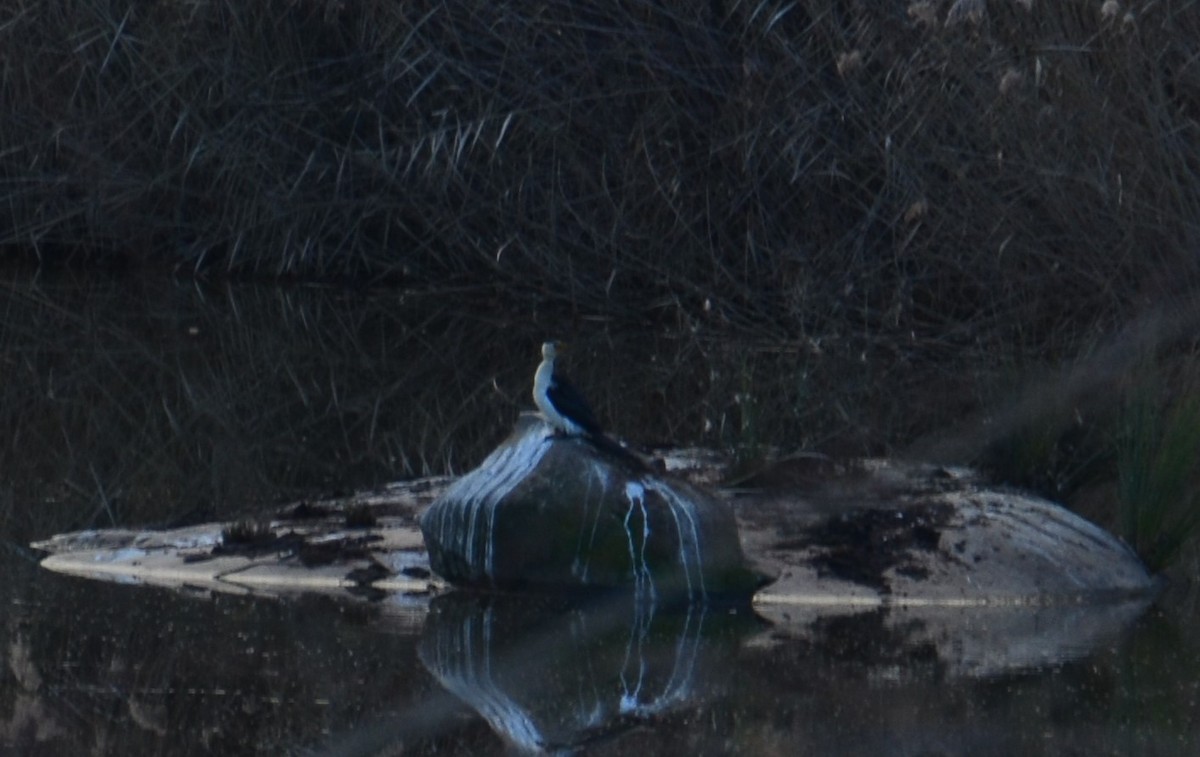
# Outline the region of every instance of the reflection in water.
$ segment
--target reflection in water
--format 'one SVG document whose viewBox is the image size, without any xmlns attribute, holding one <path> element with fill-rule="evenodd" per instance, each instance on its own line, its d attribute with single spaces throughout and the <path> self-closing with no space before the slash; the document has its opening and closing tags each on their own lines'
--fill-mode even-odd
<svg viewBox="0 0 1200 757">
<path fill-rule="evenodd" d="M 425 617 L 393 604 L 305 597 L 285 601 L 129 587 L 59 576 L 0 557 L 0 702 L 0 753 L 31 755 L 89 754 L 424 754 L 457 755 L 501 754 L 519 744 L 547 749 L 585 744 L 612 755 L 699 753 L 788 754 L 920 754 L 1193 753 L 1200 746 L 1195 698 L 1200 666 L 1200 642 L 1186 630 L 1193 619 L 1152 612 L 1137 623 L 1132 636 L 1096 640 L 1100 646 L 1041 659 L 966 637 L 966 667 L 955 669 L 941 651 L 955 645 L 940 626 L 907 613 L 873 613 L 772 627 L 718 609 L 653 615 L 621 602 L 590 607 L 454 595 L 439 598 Z M 1017 669 L 973 664 L 990 649 L 1026 663 Z M 984 635 L 1004 632 L 1003 616 L 973 611 Z"/>
<path fill-rule="evenodd" d="M 1153 599 L 1144 597 L 1103 603 L 1067 603 L 1042 605 L 946 606 L 919 606 L 863 609 L 809 606 L 805 607 L 759 607 L 764 616 L 775 623 L 774 644 L 809 644 L 820 658 L 851 660 L 858 665 L 884 668 L 918 660 L 937 669 L 939 677 L 988 679 L 1058 666 L 1093 655 L 1117 644 L 1149 607 Z"/>
<path fill-rule="evenodd" d="M 393 606 L 305 596 L 283 601 L 247 596 L 193 594 L 143 587 L 137 588 L 57 576 L 32 567 L 27 571 L 0 559 L 0 574 L 23 581 L 20 586 L 0 586 L 0 754 L 35 755 L 111 754 L 116 755 L 286 754 L 307 743 L 316 743 L 330 729 L 344 728 L 381 709 L 409 703 L 426 680 L 415 655 L 416 632 L 411 615 Z"/>
<path fill-rule="evenodd" d="M 420 638 L 419 621 L 386 605 L 305 597 L 290 601 L 138 589 L 55 576 L 29 563 L 28 540 L 75 528 L 225 518 L 263 503 L 427 473 L 461 472 L 478 462 L 509 430 L 528 399 L 537 346 L 548 335 L 572 340 L 570 371 L 612 429 L 637 441 L 753 449 L 764 444 L 868 452 L 878 441 L 910 438 L 962 414 L 977 380 L 996 364 L 965 365 L 957 353 L 941 384 L 917 369 L 919 344 L 897 362 L 850 335 L 823 341 L 820 351 L 761 347 L 698 333 L 610 329 L 533 312 L 498 315 L 451 298 L 307 288 L 199 287 L 151 281 L 97 280 L 0 285 L 0 754 L 295 754 L 328 747 L 331 754 L 372 754 L 371 745 L 417 754 L 504 753 L 493 728 L 514 744 L 595 744 L 607 753 L 881 754 L 1193 753 L 1200 751 L 1196 682 L 1200 677 L 1196 606 L 1145 616 L 1129 638 L 1085 637 L 1071 613 L 1045 620 L 1060 639 L 1088 640 L 1092 651 L 1038 660 L 996 617 L 976 612 L 980 633 L 960 640 L 961 658 L 940 657 L 939 625 L 906 623 L 901 615 L 859 621 L 878 626 L 878 637 L 854 622 L 745 635 L 716 612 L 652 616 L 633 609 L 521 608 L 493 600 L 439 599 Z M 486 717 L 486 722 L 442 690 L 438 679 Z M 993 664 L 1001 654 L 1020 666 Z"/>
<path fill-rule="evenodd" d="M 735 615 L 697 605 L 672 613 L 656 612 L 655 605 L 623 597 L 576 605 L 559 599 L 453 594 L 435 600 L 419 650 L 421 660 L 442 684 L 483 716 L 495 731 L 513 745 L 530 751 L 568 748 L 616 735 L 647 719 L 686 705 L 696 705 L 720 692 L 741 635 L 758 627 L 745 610 Z"/>
</svg>

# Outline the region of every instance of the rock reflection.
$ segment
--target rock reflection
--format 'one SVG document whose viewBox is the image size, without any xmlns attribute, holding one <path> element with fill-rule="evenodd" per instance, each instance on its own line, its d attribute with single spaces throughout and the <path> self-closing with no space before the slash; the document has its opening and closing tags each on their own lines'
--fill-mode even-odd
<svg viewBox="0 0 1200 757">
<path fill-rule="evenodd" d="M 908 678 L 924 678 L 932 668 L 939 680 L 997 678 L 1008 675 L 1043 670 L 1085 658 L 1117 644 L 1153 601 L 1150 596 L 1106 603 L 973 607 L 934 606 L 877 608 L 860 610 L 807 607 L 757 606 L 758 611 L 775 624 L 770 639 L 760 639 L 758 646 L 771 647 L 791 645 L 808 650 L 816 661 L 850 663 L 862 669 L 879 671 L 902 682 Z"/>
<path fill-rule="evenodd" d="M 709 699 L 721 692 L 741 635 L 759 627 L 748 610 L 733 614 L 699 605 L 669 613 L 622 596 L 582 605 L 562 599 L 469 595 L 455 592 L 434 601 L 419 648 L 419 658 L 442 685 L 478 712 L 500 736 L 521 750 L 538 751 L 569 748 L 613 737 L 657 715 Z"/>
</svg>

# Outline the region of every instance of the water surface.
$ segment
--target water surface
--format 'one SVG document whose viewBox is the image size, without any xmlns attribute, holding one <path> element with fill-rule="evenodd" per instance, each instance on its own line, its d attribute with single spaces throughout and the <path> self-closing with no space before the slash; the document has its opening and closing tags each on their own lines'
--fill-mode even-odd
<svg viewBox="0 0 1200 757">
<path fill-rule="evenodd" d="M 864 353 L 863 339 L 838 347 L 731 337 L 692 321 L 651 327 L 538 312 L 501 312 L 452 294 L 410 295 L 319 289 L 198 288 L 164 281 L 9 281 L 0 290 L 0 414 L 4 433 L 0 459 L 0 749 L 22 754 L 364 754 L 379 752 L 485 754 L 538 747 L 618 754 L 1195 753 L 1200 750 L 1200 644 L 1189 631 L 1200 618 L 1192 596 L 1174 590 L 1128 627 L 1066 647 L 984 650 L 970 666 L 950 663 L 934 638 L 925 646 L 905 643 L 936 626 L 918 615 L 852 612 L 776 628 L 746 612 L 699 608 L 671 613 L 608 601 L 586 606 L 449 596 L 434 601 L 305 595 L 282 599 L 157 589 L 87 581 L 40 571 L 26 543 L 67 529 L 224 520 L 276 503 L 470 467 L 506 434 L 524 406 L 540 340 L 551 334 L 573 343 L 567 366 L 612 428 L 643 443 L 734 447 L 749 460 L 768 446 L 883 452 L 950 423 L 971 398 L 947 400 L 947 387 L 1002 368 L 979 363 L 957 374 Z M 982 611 L 973 619 L 982 629 L 1002 621 Z"/>
</svg>

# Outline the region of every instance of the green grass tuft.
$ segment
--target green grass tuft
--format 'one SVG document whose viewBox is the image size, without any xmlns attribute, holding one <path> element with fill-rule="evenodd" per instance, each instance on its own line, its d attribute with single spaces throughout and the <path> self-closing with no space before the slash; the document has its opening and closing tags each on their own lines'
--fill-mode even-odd
<svg viewBox="0 0 1200 757">
<path fill-rule="evenodd" d="M 1154 393 L 1143 391 L 1129 400 L 1125 410 L 1123 427 L 1118 442 L 1119 498 L 1124 536 L 1153 570 L 1160 570 L 1175 561 L 1183 547 L 1195 536 L 1200 525 L 1200 490 L 1197 486 L 1200 472 L 1200 397 L 1194 394 L 1181 397 L 1164 409 Z"/>
</svg>

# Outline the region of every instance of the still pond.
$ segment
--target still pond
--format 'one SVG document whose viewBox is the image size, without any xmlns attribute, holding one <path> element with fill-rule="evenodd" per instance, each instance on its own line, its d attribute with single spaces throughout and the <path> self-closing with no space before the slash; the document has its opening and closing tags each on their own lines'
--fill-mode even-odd
<svg viewBox="0 0 1200 757">
<path fill-rule="evenodd" d="M 1070 640 L 1071 612 L 1037 616 L 1054 633 L 996 640 L 1010 619 L 996 610 L 964 610 L 978 633 L 916 645 L 901 642 L 939 625 L 917 612 L 874 610 L 825 614 L 781 630 L 750 613 L 701 608 L 668 612 L 607 602 L 578 605 L 449 594 L 433 598 L 303 594 L 286 597 L 164 589 L 78 579 L 43 571 L 28 543 L 60 532 L 87 528 L 169 526 L 231 519 L 289 502 L 375 487 L 396 479 L 465 472 L 506 435 L 527 399 L 539 343 L 550 334 L 572 342 L 569 367 L 610 428 L 643 444 L 733 449 L 749 460 L 775 447 L 867 454 L 891 454 L 894 444 L 953 427 L 972 400 L 970 382 L 1006 369 L 978 359 L 958 372 L 871 354 L 869 337 L 834 346 L 767 333 L 739 339 L 684 316 L 652 326 L 530 310 L 499 314 L 486 300 L 461 293 L 360 293 L 318 288 L 202 288 L 161 280 L 26 280 L 0 285 L 0 472 L 0 752 L 22 755 L 113 754 L 500 754 L 538 749 L 602 754 L 1200 754 L 1200 604 L 1186 587 L 1169 587 L 1154 605 L 1114 616 L 1108 633 Z"/>
</svg>

